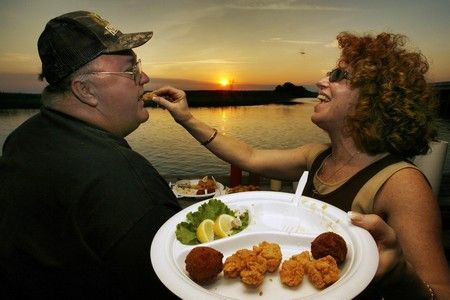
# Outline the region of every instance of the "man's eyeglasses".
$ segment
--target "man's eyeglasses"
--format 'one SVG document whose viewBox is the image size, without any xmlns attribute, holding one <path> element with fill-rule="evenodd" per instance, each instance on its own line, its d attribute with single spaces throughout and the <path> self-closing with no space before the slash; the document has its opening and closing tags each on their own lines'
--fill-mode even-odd
<svg viewBox="0 0 450 300">
<path fill-rule="evenodd" d="M 133 79 L 136 85 L 140 85 L 142 70 L 141 61 L 139 58 L 135 64 L 132 69 L 132 71 L 117 72 L 107 71 L 102 71 L 86 73 L 87 74 L 98 74 L 113 75 L 124 76 L 128 78 Z"/>
<path fill-rule="evenodd" d="M 329 81 L 332 82 L 336 82 L 340 81 L 344 79 L 350 79 L 350 73 L 344 70 L 339 68 L 336 68 L 326 74 L 329 78 Z"/>
</svg>

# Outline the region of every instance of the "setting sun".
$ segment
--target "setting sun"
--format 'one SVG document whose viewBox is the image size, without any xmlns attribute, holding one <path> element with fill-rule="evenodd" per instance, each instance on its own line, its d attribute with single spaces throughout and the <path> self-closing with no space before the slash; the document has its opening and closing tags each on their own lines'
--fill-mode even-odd
<svg viewBox="0 0 450 300">
<path fill-rule="evenodd" d="M 225 87 L 229 85 L 230 83 L 231 82 L 227 79 L 221 79 L 219 82 L 222 87 Z"/>
</svg>

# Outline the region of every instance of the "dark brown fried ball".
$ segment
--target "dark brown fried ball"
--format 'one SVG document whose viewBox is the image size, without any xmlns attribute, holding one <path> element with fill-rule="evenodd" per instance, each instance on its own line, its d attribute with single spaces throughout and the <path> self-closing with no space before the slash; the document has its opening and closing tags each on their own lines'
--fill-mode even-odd
<svg viewBox="0 0 450 300">
<path fill-rule="evenodd" d="M 330 255 L 335 259 L 338 264 L 342 263 L 345 259 L 347 254 L 347 248 L 345 240 L 339 235 L 333 232 L 326 232 L 317 236 L 311 243 L 311 252 L 314 259 L 318 259 Z"/>
<path fill-rule="evenodd" d="M 186 269 L 191 279 L 200 284 L 205 284 L 210 282 L 214 280 L 219 273 L 223 271 L 223 263 L 222 261 L 223 257 L 222 253 L 210 247 L 198 246 L 200 247 L 193 248 L 188 254 L 185 259 Z"/>
</svg>

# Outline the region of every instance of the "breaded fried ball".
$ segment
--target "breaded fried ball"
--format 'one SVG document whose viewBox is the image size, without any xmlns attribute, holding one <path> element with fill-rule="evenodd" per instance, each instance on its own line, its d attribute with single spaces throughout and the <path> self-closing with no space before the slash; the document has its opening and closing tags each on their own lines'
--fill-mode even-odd
<svg viewBox="0 0 450 300">
<path fill-rule="evenodd" d="M 188 254 L 185 259 L 186 269 L 190 276 L 192 280 L 199 284 L 206 284 L 212 282 L 223 269 L 223 254 L 215 249 L 210 247 L 200 246 L 192 249 Z"/>
<path fill-rule="evenodd" d="M 338 264 L 342 263 L 345 259 L 347 254 L 347 248 L 345 240 L 339 235 L 333 232 L 326 232 L 319 235 L 312 241 L 311 246 L 311 251 L 313 258 L 318 259 L 324 257 L 328 255 L 332 256 Z"/>
</svg>

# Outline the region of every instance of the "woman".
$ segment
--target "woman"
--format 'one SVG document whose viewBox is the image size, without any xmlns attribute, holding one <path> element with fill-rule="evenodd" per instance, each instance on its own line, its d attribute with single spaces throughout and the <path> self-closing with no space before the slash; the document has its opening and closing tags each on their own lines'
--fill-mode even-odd
<svg viewBox="0 0 450 300">
<path fill-rule="evenodd" d="M 374 280 L 359 297 L 363 298 L 410 299 L 450 298 L 450 275 L 441 240 L 441 224 L 438 204 L 424 175 L 406 159 L 428 152 L 428 144 L 435 136 L 432 120 L 436 105 L 424 76 L 428 69 L 428 63 L 422 54 L 405 49 L 405 36 L 385 33 L 375 36 L 367 35 L 360 37 L 344 32 L 337 37 L 342 52 L 335 68 L 317 83 L 320 103 L 315 106 L 311 120 L 329 134 L 330 144 L 308 144 L 294 149 L 282 150 L 259 150 L 231 137 L 218 134 L 216 130 L 193 117 L 189 111 L 184 92 L 168 87 L 157 89 L 154 101 L 168 109 L 176 121 L 218 157 L 245 170 L 270 178 L 296 181 L 303 170 L 310 170 L 310 175 L 304 194 L 330 203 L 344 210 L 354 211 L 351 217 L 353 223 L 369 230 L 377 241 L 380 252 L 380 263 Z"/>
</svg>

